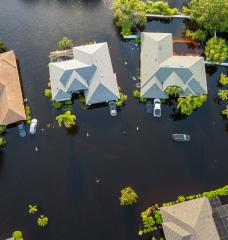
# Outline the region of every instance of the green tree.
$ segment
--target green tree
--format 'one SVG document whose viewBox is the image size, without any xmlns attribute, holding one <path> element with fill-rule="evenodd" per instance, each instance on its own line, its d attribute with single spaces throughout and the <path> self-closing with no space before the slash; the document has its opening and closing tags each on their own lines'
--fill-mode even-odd
<svg viewBox="0 0 228 240">
<path fill-rule="evenodd" d="M 120 201 L 120 205 L 122 206 L 131 205 L 137 202 L 138 198 L 138 196 L 136 192 L 130 187 L 127 187 L 121 190 L 121 195 L 119 199 Z"/>
<path fill-rule="evenodd" d="M 39 215 L 41 216 L 37 219 L 37 222 L 38 226 L 43 227 L 47 226 L 48 224 L 48 217 L 43 215 Z"/>
<path fill-rule="evenodd" d="M 180 92 L 184 92 L 183 91 L 180 87 L 176 86 L 169 86 L 171 87 L 167 87 L 165 90 L 165 93 L 168 95 L 177 97 L 178 96 L 182 93 Z"/>
<path fill-rule="evenodd" d="M 63 37 L 58 43 L 58 47 L 64 50 L 73 48 L 73 44 L 72 40 L 66 37 Z"/>
<path fill-rule="evenodd" d="M 227 116 L 225 117 L 228 118 L 228 105 L 225 107 L 227 108 L 222 111 L 222 115 L 223 115 Z"/>
<path fill-rule="evenodd" d="M 219 98 L 223 100 L 228 100 L 228 90 L 225 90 L 219 89 L 218 94 Z"/>
<path fill-rule="evenodd" d="M 151 14 L 168 15 L 174 15 L 178 14 L 178 9 L 176 8 L 170 8 L 167 2 L 165 2 L 160 0 L 156 2 L 150 1 L 152 0 L 147 0 L 146 11 L 146 13 Z"/>
<path fill-rule="evenodd" d="M 223 85 L 228 87 L 228 76 L 227 76 L 223 74 L 221 74 L 219 81 L 219 83 Z"/>
<path fill-rule="evenodd" d="M 60 127 L 63 125 L 61 124 L 64 124 L 66 128 L 71 128 L 74 124 L 75 126 L 76 117 L 73 113 L 72 115 L 70 111 L 66 111 L 65 113 L 60 115 L 56 117 L 56 119 Z"/>
<path fill-rule="evenodd" d="M 188 6 L 189 7 L 190 17 L 191 19 L 196 21 L 199 25 L 208 31 L 212 34 L 217 31 L 223 32 L 228 30 L 228 1 L 226 0 L 191 0 L 191 1 Z"/>
<path fill-rule="evenodd" d="M 30 205 L 28 206 L 29 210 L 28 209 L 29 214 L 35 214 L 38 210 L 38 206 L 36 205 Z"/>
<path fill-rule="evenodd" d="M 52 101 L 52 105 L 55 109 L 59 109 L 58 110 L 62 108 L 63 104 L 64 103 L 60 102 L 54 100 Z"/>
<path fill-rule="evenodd" d="M 226 44 L 224 39 L 215 37 L 207 41 L 205 49 L 206 60 L 213 62 L 211 63 L 215 63 L 217 62 L 222 63 L 228 56 L 228 48 Z"/>
<path fill-rule="evenodd" d="M 51 89 L 48 88 L 44 90 L 44 95 L 49 98 L 53 97 L 52 96 L 52 92 Z"/>
<path fill-rule="evenodd" d="M 204 42 L 205 41 L 207 36 L 207 32 L 201 29 L 199 29 L 195 31 L 186 30 L 185 36 L 189 39 L 196 40 Z"/>
<path fill-rule="evenodd" d="M 4 125 L 0 125 L 0 135 L 6 132 L 6 126 Z"/>
<path fill-rule="evenodd" d="M 6 143 L 6 140 L 4 138 L 0 137 L 0 147 L 5 147 Z"/>
<path fill-rule="evenodd" d="M 121 34 L 124 35 L 131 35 L 132 33 L 132 29 L 137 27 L 138 26 L 144 26 L 147 21 L 146 14 L 145 10 L 146 4 L 139 0 L 115 0 L 112 7 L 113 9 L 113 15 L 117 26 L 121 28 Z"/>
<path fill-rule="evenodd" d="M 2 53 L 6 51 L 6 48 L 3 42 L 0 40 L 0 53 Z"/>
<path fill-rule="evenodd" d="M 15 240 L 23 240 L 23 235 L 21 231 L 17 230 L 18 231 L 14 231 L 12 236 L 14 239 Z"/>
</svg>

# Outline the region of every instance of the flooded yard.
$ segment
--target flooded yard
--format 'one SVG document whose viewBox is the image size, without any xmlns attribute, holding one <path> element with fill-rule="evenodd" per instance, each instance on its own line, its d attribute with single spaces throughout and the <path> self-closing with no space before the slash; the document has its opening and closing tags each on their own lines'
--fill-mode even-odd
<svg viewBox="0 0 228 240">
<path fill-rule="evenodd" d="M 206 67 L 209 94 L 207 102 L 190 117 L 183 119 L 178 118 L 175 106 L 162 105 L 162 116 L 159 120 L 147 113 L 144 104 L 139 104 L 132 94 L 138 82 L 131 79 L 139 73 L 139 48 L 135 46 L 134 41 L 123 41 L 112 21 L 111 3 L 107 1 L 95 0 L 76 1 L 72 0 L 2 0 L 0 11 L 0 36 L 9 49 L 15 50 L 19 63 L 24 95 L 28 98 L 32 112 L 32 116 L 38 119 L 37 135 L 20 138 L 16 127 L 9 129 L 6 135 L 7 147 L 0 151 L 0 213 L 1 239 L 7 238 L 15 229 L 22 229 L 25 239 L 38 240 L 59 240 L 63 239 L 98 240 L 136 240 L 141 210 L 156 202 L 165 202 L 175 199 L 177 195 L 196 193 L 216 188 L 227 184 L 227 172 L 228 164 L 226 154 L 228 146 L 228 122 L 219 115 L 224 106 L 219 105 L 216 100 L 217 92 L 217 81 L 221 73 L 227 73 L 225 67 Z M 48 81 L 48 53 L 56 49 L 58 40 L 64 36 L 74 39 L 75 46 L 89 41 L 108 42 L 113 66 L 119 86 L 128 96 L 127 104 L 122 108 L 117 117 L 110 117 L 108 107 L 102 107 L 89 110 L 81 110 L 78 100 L 74 102 L 73 111 L 76 115 L 78 127 L 70 132 L 57 126 L 55 118 L 60 111 L 54 110 L 50 103 L 43 93 Z M 175 39 L 182 39 L 186 20 L 176 19 L 168 23 L 157 20 L 149 21 L 144 31 L 171 32 Z M 120 207 L 118 198 L 120 189 L 130 184 L 138 193 L 140 199 L 134 208 L 126 209 Z M 46 229 L 36 227 L 35 218 L 27 213 L 27 207 L 30 203 L 39 205 L 44 213 L 48 215 L 50 223 Z M 191 143 L 174 143 L 170 135 L 175 132 L 187 133 L 191 135 Z M 186 44 L 176 44 L 177 52 L 195 52 Z M 181 1 L 177 1 L 178 8 Z"/>
</svg>

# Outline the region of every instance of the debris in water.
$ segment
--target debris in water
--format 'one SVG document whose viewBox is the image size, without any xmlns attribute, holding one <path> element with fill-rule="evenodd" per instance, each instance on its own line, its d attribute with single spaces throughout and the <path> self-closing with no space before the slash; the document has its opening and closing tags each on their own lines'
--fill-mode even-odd
<svg viewBox="0 0 228 240">
<path fill-rule="evenodd" d="M 134 48 L 131 49 L 134 50 Z"/>
<path fill-rule="evenodd" d="M 39 148 L 35 147 L 35 151 L 38 151 L 38 149 Z"/>
<path fill-rule="evenodd" d="M 135 43 L 135 46 L 138 47 L 138 45 L 139 44 Z"/>
<path fill-rule="evenodd" d="M 123 130 L 122 133 L 124 135 L 126 135 L 126 130 Z"/>
<path fill-rule="evenodd" d="M 132 78 L 135 82 L 136 78 L 134 75 Z"/>
<path fill-rule="evenodd" d="M 100 183 L 100 179 L 96 178 L 96 183 Z"/>
<path fill-rule="evenodd" d="M 88 138 L 90 136 L 88 132 L 86 135 Z"/>
<path fill-rule="evenodd" d="M 43 127 L 41 130 L 42 131 L 44 131 Z"/>
<path fill-rule="evenodd" d="M 137 132 L 139 129 L 138 125 L 136 128 Z"/>
<path fill-rule="evenodd" d="M 127 62 L 125 62 L 125 65 L 127 65 Z"/>
</svg>

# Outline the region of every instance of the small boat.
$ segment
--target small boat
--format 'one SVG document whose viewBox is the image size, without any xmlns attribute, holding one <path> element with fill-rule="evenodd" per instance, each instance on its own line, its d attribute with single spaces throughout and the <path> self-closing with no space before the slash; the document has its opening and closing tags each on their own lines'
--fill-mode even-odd
<svg viewBox="0 0 228 240">
<path fill-rule="evenodd" d="M 186 134 L 172 134 L 172 137 L 174 141 L 190 141 L 190 135 Z"/>
</svg>

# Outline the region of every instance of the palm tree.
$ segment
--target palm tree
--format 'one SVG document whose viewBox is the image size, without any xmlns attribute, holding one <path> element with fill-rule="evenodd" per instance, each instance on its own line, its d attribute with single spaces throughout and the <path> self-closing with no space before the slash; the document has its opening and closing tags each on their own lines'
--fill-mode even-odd
<svg viewBox="0 0 228 240">
<path fill-rule="evenodd" d="M 228 100 L 228 90 L 225 90 L 219 89 L 218 95 L 220 99 L 221 98 L 223 100 Z"/>
<path fill-rule="evenodd" d="M 48 217 L 44 216 L 45 215 L 40 215 L 40 216 L 37 220 L 37 222 L 38 226 L 43 227 L 47 226 L 48 224 Z"/>
<path fill-rule="evenodd" d="M 192 97 L 193 110 L 194 109 L 201 107 L 203 103 L 207 100 L 207 95 L 203 94 L 198 96 Z"/>
<path fill-rule="evenodd" d="M 74 124 L 75 126 L 76 116 L 73 114 L 71 114 L 71 111 L 66 111 L 65 113 L 60 115 L 56 117 L 56 119 L 60 127 L 63 125 L 61 124 L 64 124 L 66 128 L 71 128 Z"/>
<path fill-rule="evenodd" d="M 38 210 L 38 206 L 36 205 L 30 205 L 28 206 L 29 208 L 29 214 L 35 214 Z"/>
<path fill-rule="evenodd" d="M 180 87 L 176 86 L 169 86 L 171 87 L 167 87 L 165 90 L 165 93 L 168 95 L 174 96 L 173 95 L 176 97 L 179 96 L 182 91 L 183 91 Z"/>
<path fill-rule="evenodd" d="M 222 73 L 219 80 L 219 84 L 220 83 L 223 85 L 228 86 L 228 76 L 227 76 L 223 74 Z"/>
<path fill-rule="evenodd" d="M 225 117 L 228 118 L 228 105 L 227 105 L 225 110 L 222 111 L 222 114 L 227 116 Z"/>
<path fill-rule="evenodd" d="M 183 114 L 188 115 L 188 116 L 192 114 L 193 110 L 192 100 L 191 96 L 187 96 L 186 98 L 178 98 L 178 103 L 177 108 L 181 110 L 179 111 Z"/>
</svg>

